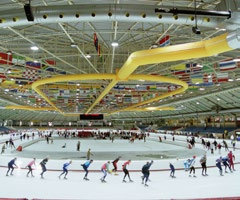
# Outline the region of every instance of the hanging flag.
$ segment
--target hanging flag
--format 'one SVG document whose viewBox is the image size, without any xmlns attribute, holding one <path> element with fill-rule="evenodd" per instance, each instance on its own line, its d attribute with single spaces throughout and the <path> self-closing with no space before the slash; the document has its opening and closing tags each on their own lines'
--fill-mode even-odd
<svg viewBox="0 0 240 200">
<path fill-rule="evenodd" d="M 25 57 L 14 54 L 12 56 L 12 64 L 18 66 L 25 66 L 26 60 L 26 58 Z"/>
<path fill-rule="evenodd" d="M 201 71 L 202 71 L 203 66 L 199 65 L 201 64 L 193 63 L 187 63 L 186 66 L 187 70 L 193 73 L 197 73 Z"/>
<path fill-rule="evenodd" d="M 192 75 L 191 78 L 191 82 L 192 84 L 201 85 L 199 84 L 203 83 L 203 76 L 200 74 L 196 74 L 198 75 Z"/>
<path fill-rule="evenodd" d="M 187 73 L 188 71 L 186 69 L 186 65 L 185 64 L 181 64 L 176 66 L 171 67 L 171 72 L 176 75 L 183 74 Z"/>
<path fill-rule="evenodd" d="M 40 69 L 41 67 L 41 63 L 40 62 L 30 61 L 26 61 L 26 67 L 32 68 L 36 68 Z"/>
<path fill-rule="evenodd" d="M 0 52 L 0 64 L 2 64 L 11 65 L 12 63 L 12 55 L 10 55 L 6 53 Z"/>
<path fill-rule="evenodd" d="M 231 60 L 225 60 L 218 63 L 218 64 L 220 71 L 224 71 L 233 70 L 237 68 L 237 64 L 234 60 L 230 59 Z"/>
<path fill-rule="evenodd" d="M 214 82 L 216 82 L 216 77 L 214 73 L 204 73 L 203 76 L 203 81 L 205 86 L 209 86 L 213 85 Z"/>
<path fill-rule="evenodd" d="M 99 52 L 98 38 L 96 33 L 94 33 L 94 45 L 96 49 L 97 52 Z"/>
<path fill-rule="evenodd" d="M 223 82 L 228 82 L 229 77 L 228 76 L 228 72 L 223 73 L 221 72 L 217 73 L 216 72 L 217 81 L 218 83 Z"/>
<path fill-rule="evenodd" d="M 167 35 L 166 36 L 162 38 L 159 42 L 159 45 L 160 47 L 164 47 L 170 45 L 170 37 L 171 36 Z"/>
<path fill-rule="evenodd" d="M 178 79 L 188 83 L 190 82 L 190 74 L 188 73 L 184 74 L 180 74 L 178 77 Z"/>
<path fill-rule="evenodd" d="M 42 64 L 42 65 L 41 69 L 44 70 L 45 70 L 49 72 L 55 72 L 55 68 L 54 67 L 56 66 L 56 62 L 53 60 L 45 60 Z"/>
</svg>

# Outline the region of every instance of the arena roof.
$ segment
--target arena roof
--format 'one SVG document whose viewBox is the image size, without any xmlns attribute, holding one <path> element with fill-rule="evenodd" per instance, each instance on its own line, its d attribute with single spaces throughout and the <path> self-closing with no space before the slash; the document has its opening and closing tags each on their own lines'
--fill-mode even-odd
<svg viewBox="0 0 240 200">
<path fill-rule="evenodd" d="M 171 0 L 152 1 L 144 0 L 128 1 L 120 0 L 116 1 L 110 0 L 87 1 L 83 0 L 32 0 L 28 8 L 29 1 L 21 0 L 1 0 L 0 5 L 0 41 L 0 71 L 1 75 L 0 100 L 1 111 L 0 119 L 4 120 L 77 121 L 81 113 L 103 113 L 108 120 L 175 118 L 218 115 L 240 116 L 240 89 L 239 30 L 239 12 L 240 6 L 238 1 L 216 0 L 181 0 L 177 1 Z M 193 27 L 197 28 L 202 34 L 194 34 Z M 119 46 L 113 47 L 111 42 L 118 42 Z M 31 50 L 32 45 L 38 46 L 38 50 Z M 206 53 L 196 50 L 200 46 Z M 155 9 L 162 9 L 164 12 L 155 12 Z"/>
</svg>

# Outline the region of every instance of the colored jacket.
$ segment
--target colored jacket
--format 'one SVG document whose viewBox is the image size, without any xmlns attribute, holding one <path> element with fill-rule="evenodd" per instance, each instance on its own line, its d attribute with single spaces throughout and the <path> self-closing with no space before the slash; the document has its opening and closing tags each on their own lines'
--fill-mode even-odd
<svg viewBox="0 0 240 200">
<path fill-rule="evenodd" d="M 142 167 L 142 173 L 149 173 L 149 170 L 153 162 L 152 160 L 151 162 L 149 162 Z"/>
<path fill-rule="evenodd" d="M 86 162 L 82 165 L 83 167 L 88 168 L 90 165 L 91 163 L 92 162 L 88 161 Z"/>
<path fill-rule="evenodd" d="M 126 169 L 126 166 L 130 164 L 130 161 L 126 161 L 122 166 L 123 169 Z"/>
</svg>

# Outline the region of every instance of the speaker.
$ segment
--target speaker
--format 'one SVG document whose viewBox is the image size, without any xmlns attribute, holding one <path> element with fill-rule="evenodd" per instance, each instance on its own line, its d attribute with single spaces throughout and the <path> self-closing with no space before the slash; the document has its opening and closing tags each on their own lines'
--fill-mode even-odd
<svg viewBox="0 0 240 200">
<path fill-rule="evenodd" d="M 32 12 L 30 4 L 25 4 L 24 7 L 25 13 L 28 21 L 34 21 L 34 17 Z"/>
</svg>

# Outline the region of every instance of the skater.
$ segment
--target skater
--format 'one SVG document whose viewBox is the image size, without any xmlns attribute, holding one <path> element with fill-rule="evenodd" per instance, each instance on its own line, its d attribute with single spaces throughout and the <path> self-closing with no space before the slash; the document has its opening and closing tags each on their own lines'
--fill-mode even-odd
<svg viewBox="0 0 240 200">
<path fill-rule="evenodd" d="M 200 160 L 200 163 L 202 167 L 202 174 L 203 176 L 207 176 L 207 172 L 206 161 L 207 161 L 206 152 Z"/>
<path fill-rule="evenodd" d="M 8 170 L 6 174 L 7 177 L 10 170 L 11 170 L 10 176 L 11 175 L 13 175 L 14 166 L 18 167 L 17 166 L 15 163 L 15 161 L 18 159 L 16 158 L 12 159 L 8 164 Z"/>
<path fill-rule="evenodd" d="M 29 170 L 26 176 L 28 177 L 29 175 L 30 172 L 31 174 L 31 176 L 34 177 L 32 170 L 33 170 L 32 167 L 33 165 L 36 166 L 36 162 L 35 164 L 36 158 L 33 158 L 33 160 L 29 162 L 27 166 L 25 167 L 29 169 Z"/>
<path fill-rule="evenodd" d="M 49 157 L 44 158 L 40 163 L 40 165 L 42 169 L 41 175 L 40 173 L 42 180 L 44 178 L 43 175 L 46 171 L 47 171 L 46 166 L 47 161 L 48 163 Z"/>
<path fill-rule="evenodd" d="M 109 167 L 110 161 L 108 161 L 108 162 L 104 164 L 101 168 L 102 173 L 103 171 L 103 177 L 99 180 L 101 180 L 101 182 L 105 183 L 106 182 L 105 179 L 107 175 L 107 173 L 111 173 L 111 170 L 110 172 Z"/>
<path fill-rule="evenodd" d="M 144 184 L 146 186 L 148 186 L 147 182 L 148 182 L 150 174 L 150 171 L 149 170 L 152 164 L 153 164 L 153 159 L 151 162 L 147 162 L 142 168 L 142 174 L 143 172 L 142 180 L 142 184 Z M 144 182 L 145 179 L 145 183 Z"/>
<path fill-rule="evenodd" d="M 128 166 L 131 162 L 131 160 L 129 160 L 125 162 L 122 166 L 122 167 L 124 174 L 123 182 L 126 182 L 125 178 L 126 178 L 127 175 L 128 177 L 130 182 L 133 182 L 130 177 L 128 169 L 127 168 L 127 164 Z"/>
<path fill-rule="evenodd" d="M 115 172 L 117 172 L 117 164 L 119 160 L 121 157 L 120 155 L 119 157 L 118 157 L 113 161 L 112 162 L 114 169 L 113 167 L 112 172 L 114 172 L 114 175 L 119 175 Z"/>
<path fill-rule="evenodd" d="M 80 141 L 78 141 L 77 144 L 77 151 L 80 151 Z"/>
<path fill-rule="evenodd" d="M 227 142 L 224 140 L 223 141 L 223 145 L 225 149 L 225 151 L 229 151 Z"/>
<path fill-rule="evenodd" d="M 190 166 L 190 161 L 192 160 L 189 159 L 185 161 L 184 162 L 184 170 L 187 171 L 188 171 Z"/>
<path fill-rule="evenodd" d="M 230 168 L 234 171 L 235 171 L 234 167 L 234 163 L 235 157 L 232 152 L 231 150 L 228 154 L 229 162 Z"/>
<path fill-rule="evenodd" d="M 89 160 L 91 161 L 86 161 L 85 163 L 81 165 L 86 173 L 85 174 L 84 178 L 82 179 L 86 180 L 90 180 L 87 178 L 88 172 L 88 168 L 93 161 L 94 160 Z"/>
<path fill-rule="evenodd" d="M 193 156 L 193 157 L 190 162 L 190 168 L 189 166 L 190 172 L 189 173 L 189 177 L 191 177 L 191 173 L 193 172 L 193 177 L 197 177 L 195 175 L 195 166 L 196 156 Z"/>
<path fill-rule="evenodd" d="M 222 162 L 225 167 L 225 173 L 228 173 L 227 169 L 228 167 L 231 173 L 232 171 L 229 164 L 229 158 L 227 156 L 222 158 Z"/>
<path fill-rule="evenodd" d="M 222 162 L 222 158 L 220 155 L 220 159 L 219 157 L 216 161 L 216 166 L 217 166 L 219 170 L 220 176 L 223 176 L 221 164 Z"/>
<path fill-rule="evenodd" d="M 63 174 L 65 174 L 64 177 L 64 179 L 67 179 L 67 177 L 66 177 L 68 173 L 68 169 L 69 165 L 73 162 L 71 160 L 68 162 L 63 164 L 63 171 L 59 176 L 59 180 Z"/>
<path fill-rule="evenodd" d="M 6 147 L 5 142 L 2 147 L 1 155 L 2 154 L 5 152 Z"/>
<path fill-rule="evenodd" d="M 91 154 L 91 150 L 89 147 L 87 154 L 87 160 L 90 160 L 90 156 L 92 155 L 93 156 L 92 152 Z"/>
<path fill-rule="evenodd" d="M 178 158 L 177 157 L 175 162 L 175 160 L 169 163 L 170 171 L 171 169 L 170 173 L 170 177 L 175 178 L 176 178 L 175 175 L 175 169 L 174 165 L 177 160 L 178 162 Z"/>
</svg>

